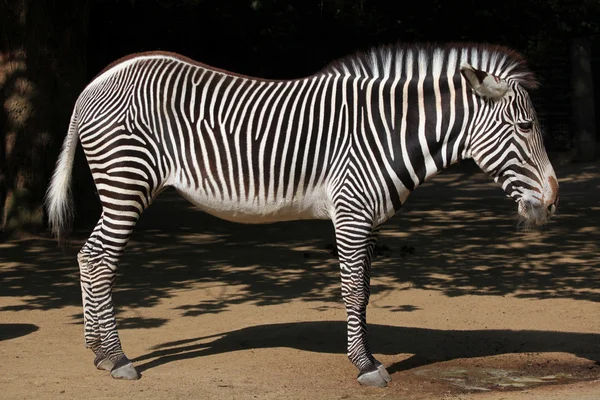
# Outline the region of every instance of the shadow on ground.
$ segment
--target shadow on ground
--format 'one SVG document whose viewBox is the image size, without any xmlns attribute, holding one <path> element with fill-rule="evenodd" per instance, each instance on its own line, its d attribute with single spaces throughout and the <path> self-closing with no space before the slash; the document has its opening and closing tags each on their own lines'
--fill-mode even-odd
<svg viewBox="0 0 600 400">
<path fill-rule="evenodd" d="M 415 191 L 402 211 L 384 226 L 381 239 L 382 249 L 373 266 L 374 294 L 409 286 L 440 291 L 449 296 L 474 295 L 511 295 L 538 299 L 559 298 L 600 301 L 600 166 L 596 164 L 574 164 L 557 168 L 561 190 L 561 201 L 557 217 L 541 231 L 517 232 L 514 218 L 516 207 L 489 178 L 468 168 L 450 169 Z M 262 225 L 242 225 L 223 221 L 196 210 L 174 192 L 165 192 L 143 216 L 122 261 L 116 285 L 115 301 L 118 307 L 151 306 L 172 295 L 174 291 L 195 287 L 199 284 L 214 288 L 215 299 L 201 304 L 190 304 L 180 308 L 180 316 L 224 312 L 230 305 L 249 302 L 259 305 L 277 304 L 295 299 L 340 302 L 337 262 L 328 248 L 335 241 L 330 221 L 301 221 Z M 18 303 L 0 307 L 0 311 L 43 310 L 81 304 L 76 254 L 89 232 L 76 232 L 72 246 L 63 252 L 50 239 L 34 239 L 0 244 L 0 298 L 7 296 L 20 298 Z M 156 327 L 167 321 L 158 319 L 131 319 L 120 321 L 121 328 Z M 244 289 L 234 297 L 219 295 L 222 288 L 229 285 L 242 285 Z M 80 323 L 80 315 L 75 315 L 73 320 Z M 412 311 L 401 307 L 397 311 Z"/>
<path fill-rule="evenodd" d="M 38 326 L 31 324 L 6 324 L 2 323 L 0 326 L 0 341 L 12 339 L 28 335 L 40 329 Z"/>
<path fill-rule="evenodd" d="M 387 367 L 390 373 L 406 370 L 438 362 L 464 358 L 483 357 L 511 353 L 550 352 L 565 352 L 596 361 L 600 358 L 600 335 L 594 334 L 541 331 L 487 330 L 455 331 L 399 327 L 369 324 L 369 335 L 373 351 L 378 354 L 394 355 L 399 354 L 415 354 L 411 357 Z M 138 370 L 143 371 L 171 362 L 191 358 L 251 349 L 274 348 L 291 348 L 305 351 L 346 354 L 345 342 L 346 326 L 344 321 L 307 322 L 260 325 L 216 335 L 164 343 L 154 347 L 153 351 L 135 359 Z"/>
</svg>

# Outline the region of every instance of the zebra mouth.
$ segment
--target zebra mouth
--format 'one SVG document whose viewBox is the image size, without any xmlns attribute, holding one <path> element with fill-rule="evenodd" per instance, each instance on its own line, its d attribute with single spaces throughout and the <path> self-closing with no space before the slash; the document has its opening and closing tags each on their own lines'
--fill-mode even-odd
<svg viewBox="0 0 600 400">
<path fill-rule="evenodd" d="M 554 205 L 548 207 L 544 207 L 543 204 L 538 201 L 533 201 L 522 199 L 518 200 L 518 211 L 520 222 L 524 223 L 527 226 L 533 225 L 540 226 L 546 224 L 551 215 L 555 212 L 556 208 Z"/>
</svg>

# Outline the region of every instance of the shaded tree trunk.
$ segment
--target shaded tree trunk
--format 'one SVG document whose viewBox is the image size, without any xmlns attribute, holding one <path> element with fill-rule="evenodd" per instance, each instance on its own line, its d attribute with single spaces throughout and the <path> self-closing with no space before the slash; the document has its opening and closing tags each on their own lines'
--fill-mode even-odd
<svg viewBox="0 0 600 400">
<path fill-rule="evenodd" d="M 581 39 L 573 39 L 571 46 L 571 71 L 573 126 L 573 135 L 576 154 L 575 158 L 579 161 L 591 161 L 595 159 L 596 145 L 596 127 L 595 118 L 594 95 L 593 77 L 591 65 L 591 41 L 587 38 Z"/>
<path fill-rule="evenodd" d="M 85 55 L 90 4 L 90 0 L 0 0 L 0 105 L 0 136 L 0 230 L 6 238 L 35 234 L 44 230 L 45 218 L 42 203 L 44 194 L 67 129 L 73 105 L 85 82 Z"/>
</svg>

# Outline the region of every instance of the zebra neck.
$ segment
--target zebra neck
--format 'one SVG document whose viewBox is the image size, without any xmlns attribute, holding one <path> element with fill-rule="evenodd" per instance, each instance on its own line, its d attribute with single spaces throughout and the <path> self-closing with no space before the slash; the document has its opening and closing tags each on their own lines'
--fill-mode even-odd
<svg viewBox="0 0 600 400">
<path fill-rule="evenodd" d="M 449 166 L 469 156 L 470 127 L 473 116 L 473 105 L 476 100 L 459 76 L 451 78 L 430 76 L 420 79 L 407 78 L 402 80 L 384 79 L 358 80 L 364 99 L 364 124 L 378 140 L 387 159 L 400 180 L 408 190 L 412 190 Z"/>
</svg>

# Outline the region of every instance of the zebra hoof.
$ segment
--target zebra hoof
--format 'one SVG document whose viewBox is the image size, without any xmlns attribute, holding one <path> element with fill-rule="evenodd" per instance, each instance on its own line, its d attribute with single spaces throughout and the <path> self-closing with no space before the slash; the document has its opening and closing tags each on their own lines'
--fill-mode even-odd
<svg viewBox="0 0 600 400">
<path fill-rule="evenodd" d="M 390 375 L 384 366 L 380 362 L 376 362 L 376 366 L 379 373 L 385 381 L 387 383 L 391 382 L 392 380 L 391 376 Z"/>
<path fill-rule="evenodd" d="M 126 356 L 123 356 L 113 367 L 110 372 L 111 376 L 116 379 L 135 380 L 139 379 L 140 377 L 139 373 L 138 373 L 133 364 Z"/>
<path fill-rule="evenodd" d="M 382 375 L 378 369 L 374 369 L 359 373 L 357 380 L 360 384 L 364 386 L 381 387 L 387 387 L 387 382 Z"/>
<path fill-rule="evenodd" d="M 95 359 L 94 358 L 94 363 L 95 367 L 99 370 L 103 370 L 110 371 L 114 368 L 114 363 L 104 355 L 97 355 Z"/>
</svg>

